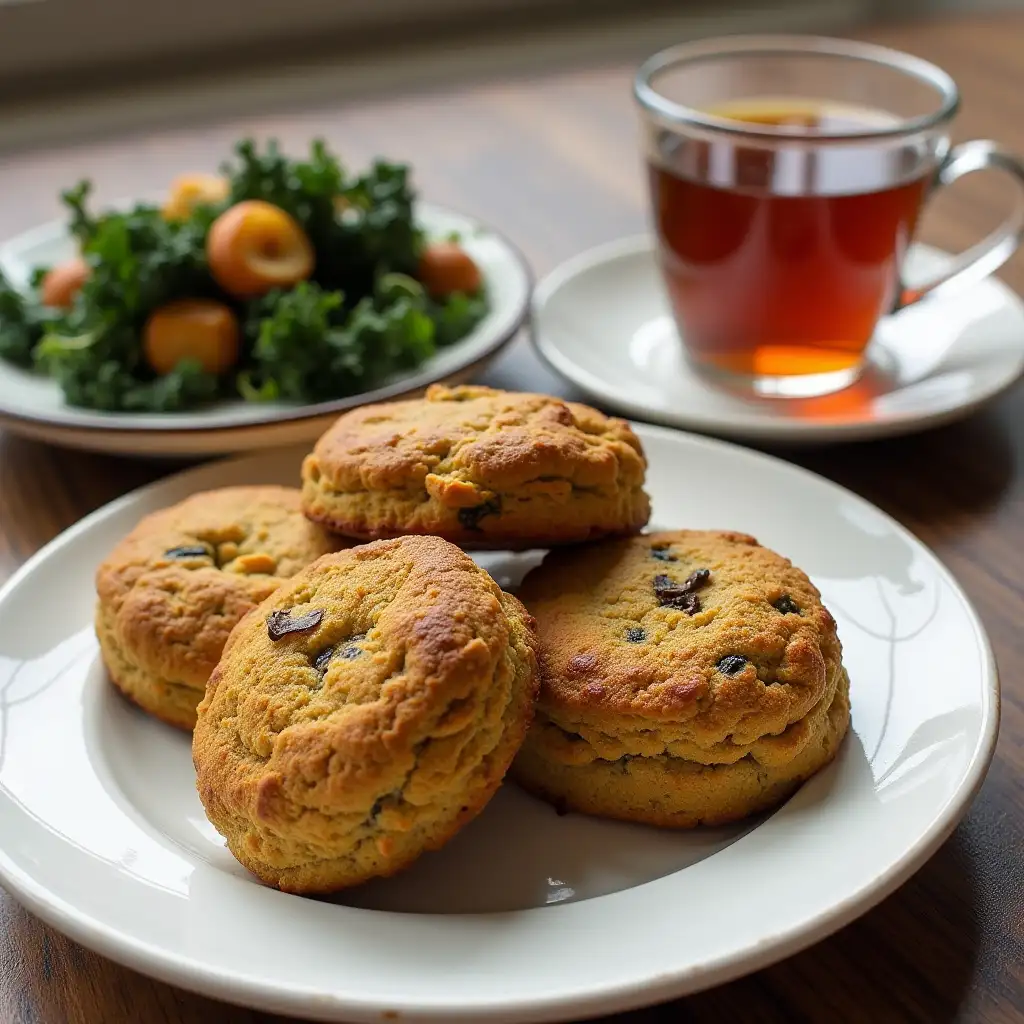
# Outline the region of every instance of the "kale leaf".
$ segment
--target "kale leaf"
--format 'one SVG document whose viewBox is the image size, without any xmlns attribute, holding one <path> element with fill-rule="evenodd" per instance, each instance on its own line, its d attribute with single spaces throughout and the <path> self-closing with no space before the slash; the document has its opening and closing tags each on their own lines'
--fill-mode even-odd
<svg viewBox="0 0 1024 1024">
<path fill-rule="evenodd" d="M 11 285 L 0 271 L 0 357 L 22 367 L 31 367 L 33 360 L 33 352 L 43 333 L 45 311 L 32 296 L 25 296 Z"/>
<path fill-rule="evenodd" d="M 249 400 L 266 400 L 281 399 L 300 401 L 312 395 L 320 396 L 335 387 L 338 380 L 350 387 L 338 322 L 344 299 L 340 292 L 326 292 L 313 282 L 302 282 L 289 291 L 276 289 L 254 302 L 245 324 L 245 331 L 252 344 L 252 369 L 241 374 L 238 390 Z"/>
<path fill-rule="evenodd" d="M 92 190 L 92 182 L 87 179 L 81 179 L 77 185 L 61 193 L 61 200 L 68 209 L 69 217 L 68 226 L 70 234 L 78 241 L 80 247 L 84 248 L 89 244 L 97 229 L 99 221 L 87 210 L 86 203 Z"/>
<path fill-rule="evenodd" d="M 74 338 L 47 335 L 40 343 L 37 352 L 38 365 L 58 381 L 69 404 L 107 411 L 130 411 L 171 412 L 190 408 L 211 400 L 217 395 L 219 384 L 216 377 L 207 373 L 195 362 L 184 360 L 168 374 L 143 378 L 129 370 L 117 359 L 103 358 L 93 349 L 99 338 L 90 334 Z"/>
<path fill-rule="evenodd" d="M 34 354 L 37 366 L 57 380 L 69 404 L 105 410 L 170 411 L 190 407 L 215 397 L 218 390 L 216 379 L 196 366 L 184 365 L 165 377 L 156 377 L 144 363 L 141 342 L 145 322 L 154 309 L 175 299 L 216 296 L 218 292 L 206 266 L 205 235 L 214 211 L 200 206 L 184 221 L 165 221 L 157 207 L 141 204 L 129 210 L 91 217 L 83 205 L 89 189 L 85 182 L 65 195 L 90 273 L 70 311 L 50 311 L 50 323 Z"/>
<path fill-rule="evenodd" d="M 217 291 L 208 270 L 205 252 L 205 239 L 210 213 L 209 208 L 199 207 L 187 220 L 167 221 L 156 207 L 140 204 L 125 212 L 107 213 L 96 221 L 88 240 L 83 246 L 83 256 L 90 265 L 91 273 L 81 291 L 77 308 L 90 327 L 100 323 L 141 328 L 149 314 L 158 306 L 177 298 L 215 296 Z"/>
<path fill-rule="evenodd" d="M 243 396 L 253 400 L 287 399 L 321 401 L 369 390 L 397 370 L 416 366 L 434 353 L 434 325 L 426 311 L 426 296 L 417 281 L 395 275 L 381 279 L 375 295 L 362 298 L 351 311 L 346 312 L 342 293 L 325 291 L 314 282 L 303 282 L 290 291 L 273 291 L 255 303 L 247 321 L 247 332 L 252 340 L 252 370 L 242 376 L 238 386 Z"/>
<path fill-rule="evenodd" d="M 452 294 L 443 302 L 432 302 L 429 311 L 436 328 L 436 344 L 441 347 L 452 344 L 469 334 L 487 314 L 489 307 L 488 298 L 484 290 L 474 295 L 457 292 Z"/>
<path fill-rule="evenodd" d="M 405 165 L 376 161 L 368 172 L 355 180 L 343 190 L 337 231 L 326 247 L 323 275 L 336 286 L 344 288 L 349 294 L 366 294 L 372 292 L 374 279 L 390 273 L 414 275 L 424 243 L 423 233 L 417 228 L 414 217 L 415 194 L 409 180 L 409 169 Z"/>
</svg>

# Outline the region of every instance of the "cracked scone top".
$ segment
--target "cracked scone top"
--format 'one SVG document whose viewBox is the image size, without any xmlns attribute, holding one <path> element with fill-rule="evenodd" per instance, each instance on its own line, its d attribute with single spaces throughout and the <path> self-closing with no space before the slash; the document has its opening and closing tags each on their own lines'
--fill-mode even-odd
<svg viewBox="0 0 1024 1024">
<path fill-rule="evenodd" d="M 512 771 L 531 790 L 560 805 L 589 813 L 676 827 L 733 820 L 777 804 L 835 755 L 849 721 L 848 687 L 834 621 L 806 574 L 744 534 L 706 531 L 672 531 L 552 553 L 525 580 L 519 595 L 537 618 L 541 687 L 536 719 Z"/>
<path fill-rule="evenodd" d="M 233 626 L 288 578 L 318 557 L 345 544 L 303 517 L 298 489 L 270 486 L 224 488 L 194 495 L 179 504 L 146 516 L 118 545 L 97 571 L 96 632 L 111 681 L 139 706 L 171 724 L 187 729 L 194 725 L 196 707 Z"/>
<path fill-rule="evenodd" d="M 209 684 L 192 742 L 200 795 L 208 816 L 238 860 L 265 882 L 293 892 L 327 892 L 400 870 L 423 852 L 441 846 L 483 808 L 500 783 L 531 719 L 537 683 L 532 620 L 524 608 L 460 550 L 438 537 L 409 537 L 366 544 L 321 559 L 282 588 L 237 627 Z"/>
<path fill-rule="evenodd" d="M 565 543 L 638 532 L 649 519 L 649 501 L 643 487 L 646 464 L 639 441 L 626 421 L 608 417 L 591 408 L 542 395 L 499 391 L 483 387 L 434 385 L 423 399 L 365 406 L 344 414 L 320 439 L 303 465 L 303 505 L 308 516 L 337 532 L 362 539 L 411 534 L 434 534 L 465 546 L 519 548 Z"/>
</svg>

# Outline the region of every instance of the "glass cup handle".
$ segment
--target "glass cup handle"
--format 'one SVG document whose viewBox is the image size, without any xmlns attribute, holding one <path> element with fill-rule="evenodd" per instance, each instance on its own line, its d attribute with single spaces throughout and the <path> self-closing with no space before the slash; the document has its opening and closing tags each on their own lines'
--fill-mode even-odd
<svg viewBox="0 0 1024 1024">
<path fill-rule="evenodd" d="M 973 140 L 952 147 L 938 170 L 934 188 L 944 187 L 972 172 L 990 169 L 1004 171 L 1016 178 L 1022 189 L 1022 194 L 1013 212 L 999 228 L 958 256 L 950 269 L 928 282 L 916 287 L 902 287 L 894 312 L 937 293 L 972 284 L 993 273 L 1011 256 L 1024 239 L 1024 161 L 988 140 Z"/>
</svg>

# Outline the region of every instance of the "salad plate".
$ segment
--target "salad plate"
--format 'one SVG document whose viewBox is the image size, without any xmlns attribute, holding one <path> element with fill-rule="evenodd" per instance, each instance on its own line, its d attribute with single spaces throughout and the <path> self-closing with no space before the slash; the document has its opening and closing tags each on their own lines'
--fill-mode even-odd
<svg viewBox="0 0 1024 1024">
<path fill-rule="evenodd" d="M 34 439 L 66 446 L 116 454 L 180 457 L 207 456 L 314 440 L 340 412 L 360 404 L 413 395 L 435 382 L 461 382 L 479 373 L 517 333 L 527 317 L 532 280 L 525 259 L 504 236 L 473 218 L 437 205 L 421 202 L 416 206 L 417 220 L 430 238 L 443 239 L 457 233 L 462 245 L 483 272 L 490 311 L 464 338 L 441 349 L 414 370 L 394 375 L 370 391 L 325 402 L 306 404 L 225 400 L 201 409 L 161 413 L 139 412 L 105 412 L 73 407 L 65 402 L 56 381 L 0 360 L 0 427 Z M 54 221 L 26 232 L 0 247 L 0 270 L 15 287 L 26 288 L 36 267 L 54 265 L 75 255 L 76 247 L 64 221 Z"/>
<path fill-rule="evenodd" d="M 824 937 L 872 907 L 908 878 L 946 839 L 981 784 L 994 749 L 999 717 L 998 677 L 983 626 L 953 576 L 918 540 L 870 503 L 819 477 L 763 454 L 659 427 L 636 426 L 648 457 L 654 528 L 727 528 L 749 532 L 808 571 L 838 623 L 851 685 L 852 729 L 836 760 L 774 813 L 736 826 L 680 832 L 564 815 L 506 783 L 481 815 L 440 852 L 425 855 L 405 873 L 321 899 L 301 898 L 262 886 L 233 860 L 204 814 L 195 789 L 189 738 L 127 705 L 106 679 L 92 630 L 95 566 L 140 517 L 197 491 L 223 485 L 296 482 L 302 449 L 265 452 L 201 466 L 120 498 L 81 521 L 31 559 L 0 594 L 0 883 L 42 919 L 105 956 L 176 985 L 242 1004 L 323 1021 L 518 1022 L 577 1020 L 680 996 L 765 966 Z M 513 587 L 538 554 L 477 556 L 503 585 Z"/>
</svg>

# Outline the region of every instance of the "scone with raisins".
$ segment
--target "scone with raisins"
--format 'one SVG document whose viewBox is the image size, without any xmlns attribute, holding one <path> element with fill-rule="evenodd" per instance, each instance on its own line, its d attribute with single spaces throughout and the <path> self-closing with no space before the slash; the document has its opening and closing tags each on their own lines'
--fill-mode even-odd
<svg viewBox="0 0 1024 1024">
<path fill-rule="evenodd" d="M 192 742 L 199 794 L 209 818 L 238 860 L 263 881 L 293 893 L 325 893 L 400 870 L 426 851 L 440 847 L 481 810 L 499 786 L 531 720 L 537 685 L 534 626 L 526 610 L 459 549 L 439 538 L 412 536 L 368 544 L 323 557 L 282 587 L 237 627 L 207 688 Z"/>
<path fill-rule="evenodd" d="M 525 580 L 519 594 L 537 620 L 541 684 L 536 720 L 513 766 L 513 776 L 528 789 L 560 806 L 592 814 L 671 827 L 724 823 L 775 806 L 834 757 L 849 726 L 849 686 L 834 621 L 809 578 L 786 559 L 739 533 L 683 530 L 661 533 L 552 553 Z"/>
<path fill-rule="evenodd" d="M 114 685 L 143 709 L 181 729 L 191 729 L 206 683 L 235 624 L 291 576 L 321 555 L 346 545 L 302 515 L 298 489 L 272 486 L 227 487 L 197 494 L 174 506 L 146 516 L 100 565 L 96 578 L 98 597 L 95 624 L 102 656 Z"/>
<path fill-rule="evenodd" d="M 332 530 L 361 540 L 411 534 L 438 535 L 463 547 L 525 549 L 636 533 L 648 522 L 650 501 L 643 488 L 646 464 L 639 440 L 625 421 L 608 417 L 592 408 L 542 395 L 501 391 L 477 386 L 447 387 L 435 384 L 422 399 L 364 406 L 344 414 L 320 439 L 303 465 L 303 502 L 307 516 Z"/>
</svg>

